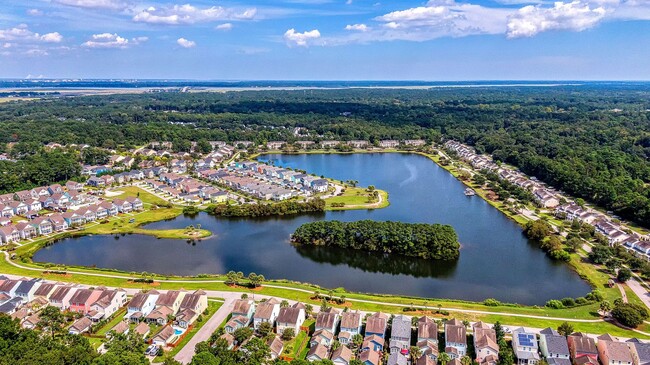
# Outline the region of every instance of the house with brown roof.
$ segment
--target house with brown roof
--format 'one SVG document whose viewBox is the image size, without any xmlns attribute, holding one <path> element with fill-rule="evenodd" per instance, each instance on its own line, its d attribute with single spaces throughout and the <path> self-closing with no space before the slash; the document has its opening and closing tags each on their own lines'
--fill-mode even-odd
<svg viewBox="0 0 650 365">
<path fill-rule="evenodd" d="M 460 358 L 466 355 L 467 351 L 467 340 L 466 329 L 463 323 L 457 319 L 453 319 L 445 323 L 445 351 L 451 359 Z"/>
<path fill-rule="evenodd" d="M 157 307 L 165 306 L 171 308 L 174 313 L 178 311 L 184 298 L 187 293 L 185 290 L 169 290 L 166 292 L 160 294 L 156 302 Z"/>
<path fill-rule="evenodd" d="M 364 365 L 379 365 L 381 362 L 381 353 L 374 351 L 365 351 L 360 354 L 358 358 L 362 363 Z"/>
<path fill-rule="evenodd" d="M 58 308 L 63 311 L 68 310 L 70 306 L 70 300 L 75 293 L 79 289 L 75 286 L 69 285 L 65 285 L 61 286 L 58 286 L 52 293 L 49 298 L 50 304 Z"/>
<path fill-rule="evenodd" d="M 126 304 L 127 300 L 126 292 L 120 288 L 116 290 L 104 290 L 99 297 L 95 302 L 91 304 L 90 309 L 98 312 L 102 314 L 101 318 L 108 318 L 118 311 L 120 308 Z"/>
<path fill-rule="evenodd" d="M 425 340 L 431 341 L 437 344 L 438 342 L 438 328 L 436 322 L 426 316 L 422 316 L 418 321 L 417 342 Z"/>
<path fill-rule="evenodd" d="M 311 347 L 306 357 L 306 360 L 311 362 L 318 361 L 327 360 L 328 358 L 328 348 L 320 344 L 316 344 L 318 345 Z"/>
<path fill-rule="evenodd" d="M 474 340 L 474 345 L 476 356 L 476 361 L 480 364 L 495 365 L 498 360 L 499 348 L 497 342 L 496 331 L 481 321 L 479 321 L 473 324 Z"/>
<path fill-rule="evenodd" d="M 196 290 L 195 292 L 186 294 L 182 300 L 179 309 L 181 310 L 185 309 L 189 309 L 193 311 L 198 314 L 202 313 L 206 310 L 208 305 L 207 294 L 202 290 Z"/>
<path fill-rule="evenodd" d="M 178 326 L 183 328 L 187 328 L 196 321 L 201 313 L 193 310 L 189 308 L 181 308 L 179 312 L 176 315 L 174 323 Z"/>
<path fill-rule="evenodd" d="M 335 350 L 334 350 L 331 357 L 331 361 L 336 365 L 349 365 L 350 361 L 352 358 L 352 352 L 347 346 L 343 345 L 342 345 Z"/>
<path fill-rule="evenodd" d="M 143 338 L 147 338 L 146 337 L 150 332 L 150 328 L 145 322 L 141 322 L 134 328 L 133 332 L 137 334 Z"/>
<path fill-rule="evenodd" d="M 350 339 L 357 334 L 361 334 L 362 320 L 362 314 L 357 310 L 353 311 L 349 311 L 341 313 L 340 328 L 340 333 L 347 333 L 350 335 L 344 336 L 339 336 L 339 341 L 343 344 L 349 344 L 348 338 Z M 346 338 L 345 342 L 341 341 L 343 337 Z"/>
<path fill-rule="evenodd" d="M 317 346 L 315 345 L 320 344 L 329 348 L 332 344 L 334 339 L 334 334 L 326 329 L 321 329 L 314 332 L 310 341 L 310 347 Z"/>
<path fill-rule="evenodd" d="M 269 347 L 271 355 L 271 359 L 274 360 L 280 356 L 281 355 L 284 348 L 284 344 L 282 340 L 277 336 L 275 336 L 266 343 Z"/>
<path fill-rule="evenodd" d="M 339 311 L 333 307 L 329 307 L 324 311 L 319 312 L 316 318 L 315 329 L 316 331 L 325 329 L 331 332 L 331 333 L 335 333 L 339 323 L 340 319 Z"/>
<path fill-rule="evenodd" d="M 248 318 L 244 316 L 240 315 L 236 315 L 238 316 L 231 317 L 231 318 L 226 324 L 224 328 L 225 332 L 229 333 L 233 333 L 235 331 L 240 328 L 247 327 L 250 322 Z"/>
<path fill-rule="evenodd" d="M 584 333 L 577 332 L 572 334 L 567 337 L 568 344 L 572 359 L 575 365 L 579 360 L 582 365 L 583 364 L 590 362 L 598 365 L 598 350 L 596 346 L 595 341 Z M 581 358 L 587 358 L 581 360 Z"/>
<path fill-rule="evenodd" d="M 156 323 L 159 325 L 166 325 L 168 322 L 170 317 L 174 315 L 173 309 L 167 306 L 158 306 L 145 317 L 145 322 L 150 323 Z"/>
<path fill-rule="evenodd" d="M 49 299 L 50 295 L 53 294 L 58 285 L 54 283 L 42 283 L 38 289 L 34 292 L 34 297 L 42 297 L 46 299 Z"/>
<path fill-rule="evenodd" d="M 16 227 L 16 226 L 12 225 L 8 225 L 6 226 L 0 227 L 0 239 L 2 243 L 3 244 L 7 244 L 19 241 L 21 239 L 20 234 L 20 233 Z"/>
<path fill-rule="evenodd" d="M 81 313 L 86 314 L 91 311 L 90 305 L 98 300 L 104 290 L 92 289 L 87 289 L 83 288 L 76 291 L 70 300 L 70 305 L 69 310 L 73 312 L 77 312 Z"/>
<path fill-rule="evenodd" d="M 249 299 L 239 299 L 234 302 L 234 306 L 232 312 L 232 317 L 241 316 L 248 318 L 250 323 L 254 315 L 256 306 L 254 301 Z"/>
<path fill-rule="evenodd" d="M 268 300 L 259 304 L 256 309 L 255 313 L 253 317 L 254 328 L 257 330 L 261 323 L 268 322 L 273 326 L 279 313 L 280 309 L 280 304 L 278 300 L 274 298 Z"/>
<path fill-rule="evenodd" d="M 87 317 L 83 316 L 72 324 L 70 328 L 69 326 L 68 332 L 71 334 L 76 334 L 78 335 L 87 332 L 91 329 L 92 323 L 92 321 Z"/>
<path fill-rule="evenodd" d="M 382 338 L 385 337 L 388 320 L 388 316 L 380 311 L 369 316 L 366 321 L 366 325 L 365 336 L 377 335 Z"/>
<path fill-rule="evenodd" d="M 134 295 L 129 303 L 127 307 L 127 312 L 125 317 L 132 321 L 136 322 L 145 317 L 154 310 L 156 302 L 159 296 L 159 292 L 155 290 L 151 290 L 148 292 L 139 292 Z"/>
<path fill-rule="evenodd" d="M 152 339 L 152 344 L 158 346 L 166 346 L 171 343 L 178 336 L 175 336 L 175 329 L 171 326 L 164 326 Z"/>
<path fill-rule="evenodd" d="M 277 326 L 276 325 L 277 331 L 275 333 L 282 334 L 284 330 L 289 328 L 293 329 L 296 335 L 300 330 L 300 326 L 304 323 L 306 314 L 303 303 L 296 303 L 290 307 L 282 308 L 280 310 L 278 316 L 276 320 Z"/>
<path fill-rule="evenodd" d="M 129 326 L 127 322 L 125 321 L 121 321 L 112 328 L 108 332 L 106 335 L 107 338 L 109 338 L 115 334 L 123 334 L 125 335 L 129 333 Z"/>
<path fill-rule="evenodd" d="M 609 337 L 599 336 L 597 344 L 598 353 L 601 363 L 604 365 L 632 365 L 634 361 L 632 354 L 626 343 L 613 340 Z"/>
<path fill-rule="evenodd" d="M 21 324 L 21 327 L 27 329 L 36 329 L 41 320 L 38 314 L 39 313 L 34 313 L 23 320 Z"/>
</svg>

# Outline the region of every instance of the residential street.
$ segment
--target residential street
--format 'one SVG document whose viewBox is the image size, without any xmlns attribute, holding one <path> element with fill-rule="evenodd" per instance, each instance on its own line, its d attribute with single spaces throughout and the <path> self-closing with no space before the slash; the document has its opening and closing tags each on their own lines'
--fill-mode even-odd
<svg viewBox="0 0 650 365">
<path fill-rule="evenodd" d="M 238 298 L 237 293 L 233 293 L 234 295 L 228 297 L 220 308 L 210 318 L 180 351 L 176 354 L 175 359 L 184 364 L 188 364 L 194 355 L 195 351 L 195 346 L 200 342 L 205 341 L 215 332 L 222 322 L 226 319 L 233 308 L 234 300 Z"/>
</svg>

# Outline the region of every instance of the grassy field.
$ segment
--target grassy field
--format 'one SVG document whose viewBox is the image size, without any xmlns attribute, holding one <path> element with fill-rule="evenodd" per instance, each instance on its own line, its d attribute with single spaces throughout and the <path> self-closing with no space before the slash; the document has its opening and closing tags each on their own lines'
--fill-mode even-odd
<svg viewBox="0 0 650 365">
<path fill-rule="evenodd" d="M 369 192 L 366 188 L 354 187 L 346 187 L 341 195 L 332 197 L 325 199 L 326 205 L 326 210 L 339 210 L 362 209 L 379 209 L 389 206 L 388 193 L 382 190 L 376 190 L 381 196 L 381 203 L 371 197 L 373 192 Z M 342 204 L 340 203 L 346 204 L 342 207 L 333 206 L 333 204 Z"/>
</svg>

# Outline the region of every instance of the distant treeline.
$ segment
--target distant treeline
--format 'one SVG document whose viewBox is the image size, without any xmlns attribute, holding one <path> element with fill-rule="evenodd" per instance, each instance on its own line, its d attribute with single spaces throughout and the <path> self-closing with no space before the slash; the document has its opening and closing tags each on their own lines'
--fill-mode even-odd
<svg viewBox="0 0 650 365">
<path fill-rule="evenodd" d="M 208 213 L 219 216 L 234 217 L 257 217 L 277 215 L 290 215 L 315 212 L 323 212 L 325 209 L 325 201 L 319 198 L 315 198 L 307 202 L 285 201 L 276 203 L 260 204 L 243 204 L 237 205 L 223 204 L 212 206 L 208 208 Z"/>
<path fill-rule="evenodd" d="M 458 259 L 460 246 L 455 230 L 450 225 L 430 224 L 419 224 L 387 221 L 383 222 L 364 220 L 355 222 L 322 221 L 307 223 L 300 226 L 292 236 L 292 241 L 297 244 L 304 245 L 331 246 L 359 250 L 397 254 L 427 259 L 448 260 Z"/>
<path fill-rule="evenodd" d="M 294 127 L 306 128 L 310 135 L 304 139 L 365 140 L 375 143 L 382 139 L 439 141 L 443 138 L 453 139 L 476 147 L 478 151 L 490 153 L 498 160 L 517 166 L 524 172 L 571 194 L 585 199 L 650 228 L 650 83 L 586 84 L 578 86 L 548 87 L 456 88 L 428 90 L 368 89 L 230 92 L 226 93 L 172 93 L 78 97 L 0 104 L 0 153 L 11 142 L 16 142 L 10 154 L 36 153 L 48 142 L 87 144 L 93 146 L 122 149 L 142 145 L 152 141 L 173 141 L 175 151 L 184 151 L 190 148 L 188 141 L 197 141 L 202 145 L 211 140 L 235 141 L 249 140 L 260 144 L 269 141 L 293 141 L 304 138 L 294 135 Z M 90 154 L 87 160 L 103 160 Z"/>
</svg>

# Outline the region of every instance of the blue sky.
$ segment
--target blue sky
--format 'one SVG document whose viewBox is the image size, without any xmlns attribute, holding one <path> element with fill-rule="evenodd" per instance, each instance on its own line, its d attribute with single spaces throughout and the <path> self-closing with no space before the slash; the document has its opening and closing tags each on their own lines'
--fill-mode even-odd
<svg viewBox="0 0 650 365">
<path fill-rule="evenodd" d="M 553 80 L 649 80 L 650 73 L 650 0 L 568 0 L 553 2 L 542 0 L 432 0 L 428 1 L 346 0 L 235 0 L 231 1 L 201 0 L 3 0 L 0 5 L 0 78 L 149 78 L 225 80 L 230 79 L 383 80 L 464 80 L 504 79 Z"/>
</svg>

